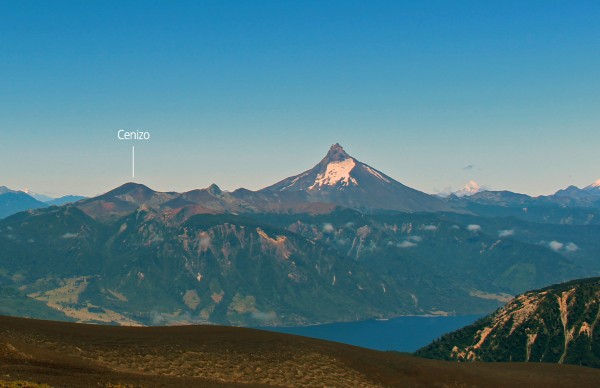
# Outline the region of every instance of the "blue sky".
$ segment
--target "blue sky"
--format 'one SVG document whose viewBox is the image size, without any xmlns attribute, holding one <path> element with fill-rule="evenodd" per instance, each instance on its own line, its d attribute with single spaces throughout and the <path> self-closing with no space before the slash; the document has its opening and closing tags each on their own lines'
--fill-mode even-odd
<svg viewBox="0 0 600 388">
<path fill-rule="evenodd" d="M 152 140 L 136 144 L 136 180 L 158 190 L 184 191 L 216 183 L 229 191 L 241 186 L 255 190 L 314 166 L 333 143 L 340 142 L 350 154 L 410 186 L 430 193 L 460 187 L 472 178 L 485 187 L 544 195 L 571 184 L 582 186 L 600 178 L 600 28 L 597 22 L 600 6 L 598 1 L 269 1 L 24 1 L 0 1 L 0 185 L 57 195 L 71 193 L 94 195 L 131 180 L 131 142 L 117 141 L 118 129 L 150 131 Z"/>
</svg>

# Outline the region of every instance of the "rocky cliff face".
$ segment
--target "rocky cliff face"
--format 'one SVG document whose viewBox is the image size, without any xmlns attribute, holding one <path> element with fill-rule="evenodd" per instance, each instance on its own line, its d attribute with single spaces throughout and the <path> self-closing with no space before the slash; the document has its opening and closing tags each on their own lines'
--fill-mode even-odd
<svg viewBox="0 0 600 388">
<path fill-rule="evenodd" d="M 515 361 L 565 363 L 596 367 L 600 367 L 600 342 L 598 326 L 600 315 L 600 277 L 569 282 L 526 293 L 519 296 L 493 314 L 480 320 L 474 324 L 445 336 L 417 352 L 418 356 L 460 361 Z"/>
</svg>

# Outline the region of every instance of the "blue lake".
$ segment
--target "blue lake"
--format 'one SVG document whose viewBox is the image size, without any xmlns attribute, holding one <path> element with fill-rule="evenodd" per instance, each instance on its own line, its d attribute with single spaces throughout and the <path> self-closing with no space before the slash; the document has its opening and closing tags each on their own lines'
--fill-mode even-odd
<svg viewBox="0 0 600 388">
<path fill-rule="evenodd" d="M 393 318 L 386 320 L 373 320 L 353 322 L 323 324 L 319 325 L 295 327 L 259 327 L 260 329 L 333 341 L 354 345 L 377 350 L 390 350 L 406 352 L 412 352 L 428 344 L 442 335 L 471 324 L 481 317 L 480 315 L 468 315 L 466 316 L 431 317 L 408 316 Z"/>
</svg>

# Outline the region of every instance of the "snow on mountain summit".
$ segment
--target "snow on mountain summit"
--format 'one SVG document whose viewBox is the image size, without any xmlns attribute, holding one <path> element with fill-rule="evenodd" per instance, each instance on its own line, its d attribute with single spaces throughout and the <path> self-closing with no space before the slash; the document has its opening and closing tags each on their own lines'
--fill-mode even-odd
<svg viewBox="0 0 600 388">
<path fill-rule="evenodd" d="M 453 193 L 458 197 L 469 196 L 473 195 L 483 190 L 474 180 L 470 180 L 463 188 Z"/>
<path fill-rule="evenodd" d="M 351 157 L 342 161 L 336 162 L 332 162 L 328 164 L 325 172 L 318 174 L 316 180 L 309 188 L 309 190 L 325 185 L 333 186 L 340 182 L 342 186 L 347 186 L 351 184 L 358 185 L 357 180 L 350 175 L 351 171 L 357 165 Z"/>
<path fill-rule="evenodd" d="M 56 199 L 56 198 L 46 195 L 37 193 L 27 188 L 26 188 L 20 191 L 22 191 L 23 192 L 34 198 L 39 201 L 44 202 L 52 201 L 52 200 Z"/>
<path fill-rule="evenodd" d="M 339 182 L 341 186 L 359 185 L 356 174 L 352 174 L 353 170 L 359 168 L 367 172 L 371 175 L 389 184 L 390 180 L 384 177 L 383 174 L 365 164 L 358 161 L 346 153 L 342 146 L 337 143 L 332 146 L 327 154 L 320 164 L 321 168 L 326 163 L 325 171 L 319 172 L 313 184 L 307 188 L 310 190 L 317 189 L 323 186 L 336 186 Z"/>
</svg>

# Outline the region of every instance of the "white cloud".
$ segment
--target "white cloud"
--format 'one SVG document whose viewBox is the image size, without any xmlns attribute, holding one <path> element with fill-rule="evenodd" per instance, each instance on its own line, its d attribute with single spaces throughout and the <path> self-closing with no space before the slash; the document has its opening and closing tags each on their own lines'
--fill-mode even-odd
<svg viewBox="0 0 600 388">
<path fill-rule="evenodd" d="M 396 245 L 400 248 L 408 248 L 417 246 L 418 245 L 414 243 L 409 241 L 403 241 L 403 242 Z"/>
<path fill-rule="evenodd" d="M 252 311 L 250 316 L 254 319 L 261 321 L 272 321 L 276 319 L 277 317 L 276 313 L 273 311 L 266 312 L 258 311 Z"/>
<path fill-rule="evenodd" d="M 500 238 L 508 237 L 514 235 L 514 229 L 509 229 L 511 230 L 500 230 L 498 233 Z"/>
<path fill-rule="evenodd" d="M 557 241 L 552 241 L 549 243 L 549 247 L 553 250 L 558 252 L 559 251 L 564 247 L 564 244 Z"/>
<path fill-rule="evenodd" d="M 418 236 L 411 236 L 410 235 L 409 240 L 416 242 L 420 242 L 422 241 L 422 237 Z"/>
<path fill-rule="evenodd" d="M 471 224 L 467 226 L 467 230 L 473 232 L 479 232 L 481 230 L 481 226 L 476 224 Z"/>
<path fill-rule="evenodd" d="M 62 237 L 62 238 L 66 239 L 70 238 L 74 238 L 78 237 L 78 234 L 76 233 L 66 233 L 60 237 Z"/>
<path fill-rule="evenodd" d="M 421 229 L 427 231 L 435 231 L 439 228 L 435 225 L 422 225 Z"/>
<path fill-rule="evenodd" d="M 579 248 L 575 243 L 569 242 L 565 247 L 566 250 L 570 252 L 574 252 L 580 249 Z"/>
<path fill-rule="evenodd" d="M 335 229 L 331 223 L 324 223 L 322 229 L 324 233 L 333 233 Z"/>
</svg>

